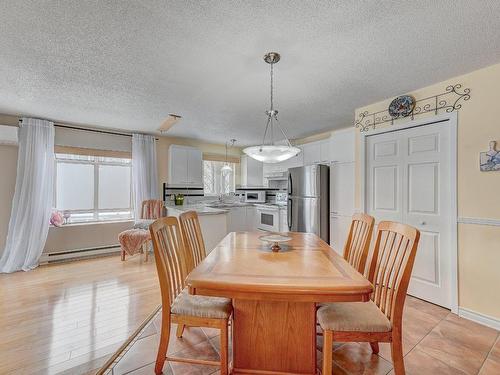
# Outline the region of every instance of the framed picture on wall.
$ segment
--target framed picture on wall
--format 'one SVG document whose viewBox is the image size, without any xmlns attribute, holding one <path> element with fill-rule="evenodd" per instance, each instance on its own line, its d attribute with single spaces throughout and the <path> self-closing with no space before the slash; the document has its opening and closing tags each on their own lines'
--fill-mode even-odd
<svg viewBox="0 0 500 375">
<path fill-rule="evenodd" d="M 489 150 L 485 152 L 480 152 L 480 171 L 500 171 L 500 151 L 496 151 L 496 142 L 492 140 L 489 144 Z"/>
</svg>

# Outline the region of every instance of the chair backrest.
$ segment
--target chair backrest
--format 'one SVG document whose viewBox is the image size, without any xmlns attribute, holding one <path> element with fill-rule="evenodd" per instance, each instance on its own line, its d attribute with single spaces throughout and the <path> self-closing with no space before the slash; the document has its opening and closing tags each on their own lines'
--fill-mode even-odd
<svg viewBox="0 0 500 375">
<path fill-rule="evenodd" d="M 372 216 L 362 213 L 358 213 L 353 215 L 346 243 L 344 247 L 344 259 L 348 261 L 358 272 L 364 274 L 367 259 L 372 236 L 374 224 L 374 219 Z"/>
<path fill-rule="evenodd" d="M 387 221 L 381 221 L 378 226 L 377 236 L 368 277 L 374 288 L 371 298 L 374 302 L 393 324 L 393 327 L 401 327 L 403 308 L 414 262 L 417 248 L 420 236 L 420 232 L 416 229 L 410 226 L 399 223 Z"/>
<path fill-rule="evenodd" d="M 179 293 L 183 290 L 188 272 L 188 261 L 181 231 L 177 218 L 173 217 L 164 217 L 157 220 L 149 226 L 154 249 L 156 264 L 160 285 L 163 306 L 170 306 Z"/>
<path fill-rule="evenodd" d="M 154 199 L 149 199 L 151 200 L 146 200 L 142 201 L 141 212 L 141 219 L 157 219 L 163 216 L 162 214 L 163 206 L 163 202 L 162 200 Z"/>
<path fill-rule="evenodd" d="M 189 211 L 180 215 L 179 218 L 182 231 L 187 246 L 192 259 L 191 260 L 191 270 L 199 264 L 206 256 L 206 251 L 203 238 L 199 221 L 197 213 L 194 211 Z"/>
</svg>

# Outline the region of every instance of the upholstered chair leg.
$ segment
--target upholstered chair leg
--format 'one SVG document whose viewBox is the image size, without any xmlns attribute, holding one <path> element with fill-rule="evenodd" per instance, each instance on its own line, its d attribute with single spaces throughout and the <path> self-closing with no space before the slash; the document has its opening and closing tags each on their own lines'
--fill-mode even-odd
<svg viewBox="0 0 500 375">
<path fill-rule="evenodd" d="M 228 366 L 228 320 L 224 320 L 224 322 L 222 326 L 221 325 L 220 340 L 220 362 L 221 360 L 220 373 L 222 375 L 228 375 L 229 371 Z"/>
<path fill-rule="evenodd" d="M 379 346 L 378 342 L 370 342 L 370 344 L 372 351 L 374 354 L 378 354 L 379 352 Z"/>
<path fill-rule="evenodd" d="M 322 368 L 323 366 L 322 375 L 332 375 L 332 361 L 333 339 L 333 332 L 328 330 L 323 330 L 323 361 Z"/>
<path fill-rule="evenodd" d="M 183 334 L 185 326 L 184 324 L 180 324 L 180 322 L 177 326 L 176 334 L 177 338 L 181 338 Z"/>
<path fill-rule="evenodd" d="M 121 250 L 121 261 L 125 261 L 125 251 L 123 250 Z"/>
<path fill-rule="evenodd" d="M 162 320 L 160 341 L 156 360 L 155 371 L 156 375 L 162 374 L 163 368 L 166 358 L 168 346 L 170 335 L 170 311 L 162 306 Z"/>
<path fill-rule="evenodd" d="M 405 371 L 403 355 L 402 340 L 401 334 L 396 331 L 393 331 L 391 346 L 391 352 L 394 368 L 395 375 L 405 375 Z"/>
</svg>

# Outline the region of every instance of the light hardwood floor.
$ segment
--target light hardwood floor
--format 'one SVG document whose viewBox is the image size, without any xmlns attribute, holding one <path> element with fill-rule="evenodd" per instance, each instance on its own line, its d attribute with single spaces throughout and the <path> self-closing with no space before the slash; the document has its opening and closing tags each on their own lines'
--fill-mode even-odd
<svg viewBox="0 0 500 375">
<path fill-rule="evenodd" d="M 32 271 L 0 275 L 0 374 L 54 374 L 58 373 L 77 374 L 87 373 L 100 367 L 133 332 L 161 301 L 155 266 L 151 256 L 149 262 L 138 256 L 130 257 L 123 263 L 118 255 L 108 257 L 39 267 Z"/>
</svg>

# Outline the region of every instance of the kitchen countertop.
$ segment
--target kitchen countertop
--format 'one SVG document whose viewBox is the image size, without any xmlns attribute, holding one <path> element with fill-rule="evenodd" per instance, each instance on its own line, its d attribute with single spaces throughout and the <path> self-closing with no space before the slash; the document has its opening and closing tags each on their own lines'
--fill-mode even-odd
<svg viewBox="0 0 500 375">
<path fill-rule="evenodd" d="M 282 209 L 286 209 L 286 205 L 279 205 L 268 203 L 253 203 L 235 202 L 233 203 L 201 203 L 181 205 L 177 206 L 173 205 L 166 205 L 167 210 L 170 209 L 174 209 L 182 212 L 193 211 L 197 212 L 198 215 L 211 215 L 224 214 L 228 213 L 231 208 L 242 207 L 264 207 Z"/>
<path fill-rule="evenodd" d="M 167 211 L 168 216 L 168 210 L 177 210 L 183 212 L 191 211 L 195 211 L 199 215 L 214 215 L 225 214 L 229 212 L 229 209 L 215 208 L 200 204 L 189 204 L 185 205 L 177 205 L 179 206 L 171 205 L 166 205 Z"/>
</svg>

